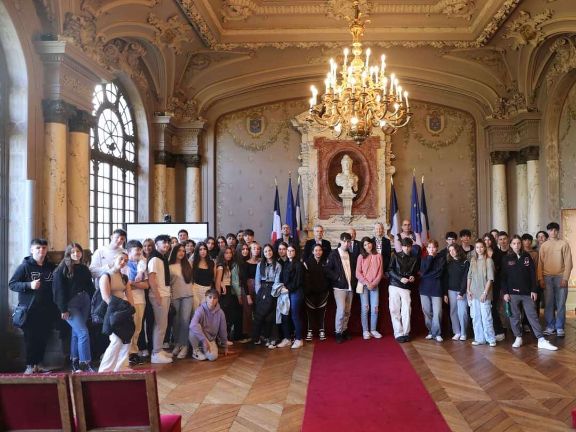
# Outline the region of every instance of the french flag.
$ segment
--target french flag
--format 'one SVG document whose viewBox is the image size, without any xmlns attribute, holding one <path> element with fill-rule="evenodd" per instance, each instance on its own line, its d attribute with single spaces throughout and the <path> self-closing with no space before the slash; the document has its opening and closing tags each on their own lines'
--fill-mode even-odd
<svg viewBox="0 0 576 432">
<path fill-rule="evenodd" d="M 413 231 L 416 237 L 416 243 L 421 244 L 422 223 L 421 216 L 420 206 L 416 183 L 415 176 L 413 174 L 413 180 L 411 198 L 411 215 L 410 220 Z"/>
<path fill-rule="evenodd" d="M 301 209 L 300 198 L 301 192 L 300 175 L 298 178 L 298 185 L 297 189 L 295 209 L 296 217 L 296 229 L 293 235 L 295 244 L 299 244 L 299 236 L 302 229 L 302 220 Z"/>
<path fill-rule="evenodd" d="M 421 203 L 420 207 L 421 221 L 421 236 L 422 244 L 426 246 L 430 238 L 430 230 L 427 207 L 424 184 L 424 176 L 422 176 L 421 191 Z"/>
<path fill-rule="evenodd" d="M 400 231 L 400 219 L 398 203 L 393 180 L 391 180 L 391 202 L 390 219 L 390 223 L 391 229 L 390 231 L 394 239 Z"/>
<path fill-rule="evenodd" d="M 281 222 L 280 203 L 277 183 L 275 179 L 276 186 L 275 184 L 275 191 L 274 208 L 272 228 L 271 237 L 271 242 L 273 243 L 279 238 L 281 238 L 281 228 L 282 224 Z"/>
</svg>

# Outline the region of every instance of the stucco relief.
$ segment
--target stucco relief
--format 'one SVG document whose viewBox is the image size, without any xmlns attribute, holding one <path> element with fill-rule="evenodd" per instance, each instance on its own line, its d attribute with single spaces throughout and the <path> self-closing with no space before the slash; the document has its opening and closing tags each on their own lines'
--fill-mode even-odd
<svg viewBox="0 0 576 432">
<path fill-rule="evenodd" d="M 575 38 L 563 37 L 555 41 L 550 48 L 550 51 L 555 54 L 553 61 L 548 71 L 546 78 L 548 89 L 557 81 L 557 79 L 566 73 L 576 68 L 576 43 Z"/>
<path fill-rule="evenodd" d="M 430 103 L 413 102 L 414 117 L 410 124 L 391 137 L 395 171 L 394 183 L 399 203 L 401 218 L 410 217 L 410 203 L 412 178 L 415 168 L 417 178 L 424 177 L 432 236 L 441 237 L 446 231 L 464 228 L 477 229 L 477 190 L 476 167 L 476 125 L 471 115 L 465 112 Z M 442 113 L 446 124 L 440 133 L 431 133 L 425 123 L 431 112 Z"/>
<path fill-rule="evenodd" d="M 289 126 L 290 119 L 307 108 L 306 100 L 295 100 L 256 107 L 225 115 L 216 124 L 216 232 L 233 231 L 241 228 L 252 227 L 256 232 L 257 241 L 265 241 L 269 239 L 274 195 L 274 179 L 277 178 L 281 204 L 281 215 L 285 218 L 287 183 L 290 172 L 292 177 L 293 194 L 296 193 L 298 175 L 300 142 L 298 133 Z M 246 119 L 258 112 L 266 116 L 268 127 L 260 138 L 251 138 L 247 130 Z"/>
<path fill-rule="evenodd" d="M 553 17 L 553 10 L 547 9 L 533 17 L 528 11 L 521 10 L 518 17 L 510 24 L 506 26 L 506 32 L 503 37 L 511 40 L 511 45 L 512 49 L 517 50 L 526 45 L 529 44 L 536 46 L 544 39 L 544 34 L 542 30 L 542 25 Z"/>
<path fill-rule="evenodd" d="M 192 34 L 188 25 L 181 20 L 179 16 L 175 15 L 169 18 L 165 21 L 161 20 L 156 14 L 150 13 L 146 22 L 154 27 L 155 31 L 155 43 L 159 46 L 165 45 L 174 50 L 175 54 L 182 54 L 183 49 L 192 38 Z"/>
<path fill-rule="evenodd" d="M 559 140 L 560 182 L 560 208 L 576 208 L 576 147 L 574 144 L 576 141 L 576 85 L 574 85 L 569 92 L 563 108 L 559 128 Z"/>
</svg>

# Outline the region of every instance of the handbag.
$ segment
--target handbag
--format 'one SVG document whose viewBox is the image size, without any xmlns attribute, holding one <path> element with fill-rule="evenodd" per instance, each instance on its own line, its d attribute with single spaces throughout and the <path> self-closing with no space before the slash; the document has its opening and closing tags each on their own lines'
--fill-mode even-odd
<svg viewBox="0 0 576 432">
<path fill-rule="evenodd" d="M 12 323 L 14 327 L 21 328 L 23 327 L 26 321 L 28 312 L 28 307 L 24 305 L 20 304 L 18 304 L 14 310 L 12 314 Z"/>
</svg>

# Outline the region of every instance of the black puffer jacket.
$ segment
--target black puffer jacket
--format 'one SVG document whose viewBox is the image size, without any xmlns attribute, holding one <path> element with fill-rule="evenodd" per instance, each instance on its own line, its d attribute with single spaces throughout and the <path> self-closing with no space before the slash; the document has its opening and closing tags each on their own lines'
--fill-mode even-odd
<svg viewBox="0 0 576 432">
<path fill-rule="evenodd" d="M 135 311 L 134 307 L 127 301 L 112 295 L 108 304 L 104 318 L 103 324 L 102 333 L 106 335 L 116 334 L 121 339 L 124 344 L 130 343 L 132 337 L 135 331 L 135 326 L 133 318 Z"/>
</svg>

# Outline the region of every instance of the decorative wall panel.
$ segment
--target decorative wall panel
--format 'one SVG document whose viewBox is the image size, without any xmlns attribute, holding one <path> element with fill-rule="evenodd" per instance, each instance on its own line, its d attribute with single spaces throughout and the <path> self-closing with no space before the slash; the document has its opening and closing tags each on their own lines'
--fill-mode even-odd
<svg viewBox="0 0 576 432">
<path fill-rule="evenodd" d="M 571 208 L 576 208 L 576 85 L 574 85 L 569 92 L 564 105 L 560 122 L 559 131 L 559 149 L 560 155 L 559 159 L 560 163 L 560 206 L 562 209 Z"/>
</svg>

